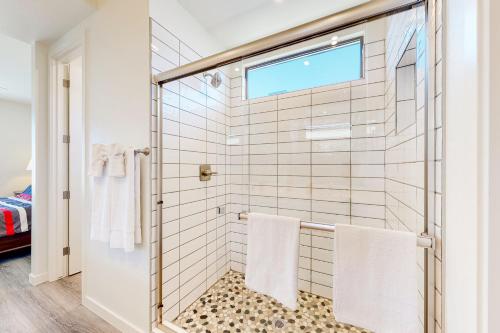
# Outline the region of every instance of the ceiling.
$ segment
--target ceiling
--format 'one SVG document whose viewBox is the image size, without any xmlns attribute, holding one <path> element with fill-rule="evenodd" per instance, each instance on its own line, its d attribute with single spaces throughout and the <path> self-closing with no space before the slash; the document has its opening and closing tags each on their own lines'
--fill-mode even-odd
<svg viewBox="0 0 500 333">
<path fill-rule="evenodd" d="M 98 0 L 0 0 L 0 33 L 4 34 L 29 43 L 36 41 L 52 41 L 56 39 L 76 25 L 92 13 L 96 8 Z"/>
<path fill-rule="evenodd" d="M 209 1 L 189 0 L 179 0 L 179 3 L 195 17 L 205 28 L 209 29 L 219 25 L 229 19 L 255 9 L 259 7 L 268 5 L 271 1 L 267 0 L 253 0 L 249 1 L 241 0 L 213 0 Z"/>
<path fill-rule="evenodd" d="M 31 100 L 31 43 L 35 41 L 53 42 L 86 18 L 97 8 L 98 0 L 0 0 L 0 98 L 29 104 Z"/>
<path fill-rule="evenodd" d="M 226 48 L 234 47 L 298 25 L 366 2 L 371 0 L 250 0 L 213 0 L 209 1 L 191 0 L 177 0 L 181 5 L 217 40 Z"/>
<path fill-rule="evenodd" d="M 0 35 L 0 99 L 5 99 L 23 103 L 30 103 L 31 97 L 31 48 L 29 44 L 1 34 Z"/>
</svg>

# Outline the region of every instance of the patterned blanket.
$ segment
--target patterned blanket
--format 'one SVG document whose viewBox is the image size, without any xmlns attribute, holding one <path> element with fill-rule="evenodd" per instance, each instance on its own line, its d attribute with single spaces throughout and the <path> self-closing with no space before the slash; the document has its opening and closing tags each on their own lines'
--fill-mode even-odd
<svg viewBox="0 0 500 333">
<path fill-rule="evenodd" d="M 31 230 L 31 209 L 32 203 L 29 201 L 13 197 L 7 198 L 0 198 L 0 237 L 9 236 Z"/>
</svg>

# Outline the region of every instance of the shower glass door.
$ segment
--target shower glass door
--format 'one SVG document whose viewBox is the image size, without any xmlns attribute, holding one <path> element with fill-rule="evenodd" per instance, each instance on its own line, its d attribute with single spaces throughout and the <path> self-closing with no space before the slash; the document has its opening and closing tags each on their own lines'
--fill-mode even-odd
<svg viewBox="0 0 500 333">
<path fill-rule="evenodd" d="M 164 319 L 190 332 L 302 331 L 325 332 L 362 332 L 364 329 L 335 321 L 332 309 L 335 271 L 334 252 L 335 237 L 333 232 L 301 229 L 298 280 L 298 310 L 292 311 L 270 297 L 245 288 L 247 237 L 247 221 L 238 218 L 240 212 L 256 212 L 293 217 L 327 225 L 344 224 L 413 232 L 418 235 L 431 229 L 426 223 L 426 216 L 434 214 L 427 192 L 432 176 L 426 156 L 430 156 L 431 138 L 427 130 L 432 124 L 428 111 L 425 7 L 419 7 L 318 37 L 167 84 L 163 87 L 163 202 L 163 229 Z M 426 289 L 425 261 L 432 261 L 432 252 L 419 248 L 417 262 L 417 291 L 419 332 L 424 332 L 426 303 L 432 305 L 432 293 Z M 200 180 L 200 165 L 209 165 L 214 173 L 209 181 Z M 178 66 L 200 58 L 187 51 L 179 55 Z"/>
</svg>

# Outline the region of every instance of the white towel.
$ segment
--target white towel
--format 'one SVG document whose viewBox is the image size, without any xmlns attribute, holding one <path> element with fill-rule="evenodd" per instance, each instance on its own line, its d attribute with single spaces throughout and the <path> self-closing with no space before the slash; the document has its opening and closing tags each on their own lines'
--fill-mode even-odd
<svg viewBox="0 0 500 333">
<path fill-rule="evenodd" d="M 101 176 L 97 173 L 92 177 L 91 186 L 91 191 L 92 195 L 91 204 L 90 235 L 90 239 L 105 242 L 109 242 L 109 223 L 110 219 L 109 212 L 109 203 L 110 199 L 108 194 L 109 190 L 109 177 L 106 176 L 106 170 L 104 167 Z"/>
<path fill-rule="evenodd" d="M 123 146 L 119 144 L 110 144 L 108 151 L 109 151 L 108 158 L 108 176 L 113 177 L 124 177 L 126 174 L 126 164 L 125 162 L 126 156 L 125 150 Z"/>
<path fill-rule="evenodd" d="M 92 147 L 91 157 L 91 161 L 89 169 L 89 175 L 95 177 L 102 177 L 104 173 L 104 168 L 106 163 L 108 159 L 108 155 L 107 146 L 102 144 L 93 144 Z"/>
<path fill-rule="evenodd" d="M 379 333 L 417 333 L 417 301 L 416 239 L 415 233 L 394 231 L 338 224 L 335 233 L 333 301 L 334 305 L 334 314 L 337 321 L 357 326 Z"/>
<path fill-rule="evenodd" d="M 297 296 L 300 220 L 296 218 L 277 216 L 255 213 L 249 213 L 247 224 L 247 249 L 245 283 L 249 289 L 271 296 L 290 309 L 295 310 L 297 306 Z"/>
<path fill-rule="evenodd" d="M 140 185 L 141 181 L 141 164 L 140 166 L 141 160 L 139 154 L 135 154 L 134 163 L 134 179 L 135 185 L 134 183 L 135 196 L 134 200 L 135 204 L 135 235 L 134 240 L 135 244 L 141 244 L 142 242 L 141 214 L 141 189 Z"/>
<path fill-rule="evenodd" d="M 127 252 L 133 251 L 134 247 L 138 221 L 136 212 L 137 206 L 136 200 L 140 200 L 140 196 L 136 196 L 136 171 L 135 167 L 136 163 L 134 149 L 129 147 L 125 152 L 125 177 L 109 177 L 109 189 L 110 229 L 110 235 L 109 240 L 110 248 L 118 248 L 123 249 Z"/>
</svg>

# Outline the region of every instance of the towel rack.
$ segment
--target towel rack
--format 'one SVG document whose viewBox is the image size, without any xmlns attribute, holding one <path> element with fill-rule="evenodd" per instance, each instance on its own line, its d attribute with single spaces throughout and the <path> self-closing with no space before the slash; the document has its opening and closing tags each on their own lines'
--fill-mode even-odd
<svg viewBox="0 0 500 333">
<path fill-rule="evenodd" d="M 135 154 L 145 154 L 143 155 L 148 156 L 150 153 L 150 149 L 151 148 L 147 147 L 143 149 L 136 149 L 134 150 Z"/>
<path fill-rule="evenodd" d="M 329 225 L 320 223 L 316 223 L 307 221 L 300 221 L 300 227 L 304 229 L 308 229 L 333 232 L 335 231 L 335 225 Z M 434 237 L 431 236 L 423 233 L 417 237 L 417 246 L 424 248 L 434 248 Z M 242 212 L 238 214 L 238 220 L 248 220 L 248 212 Z"/>
</svg>

